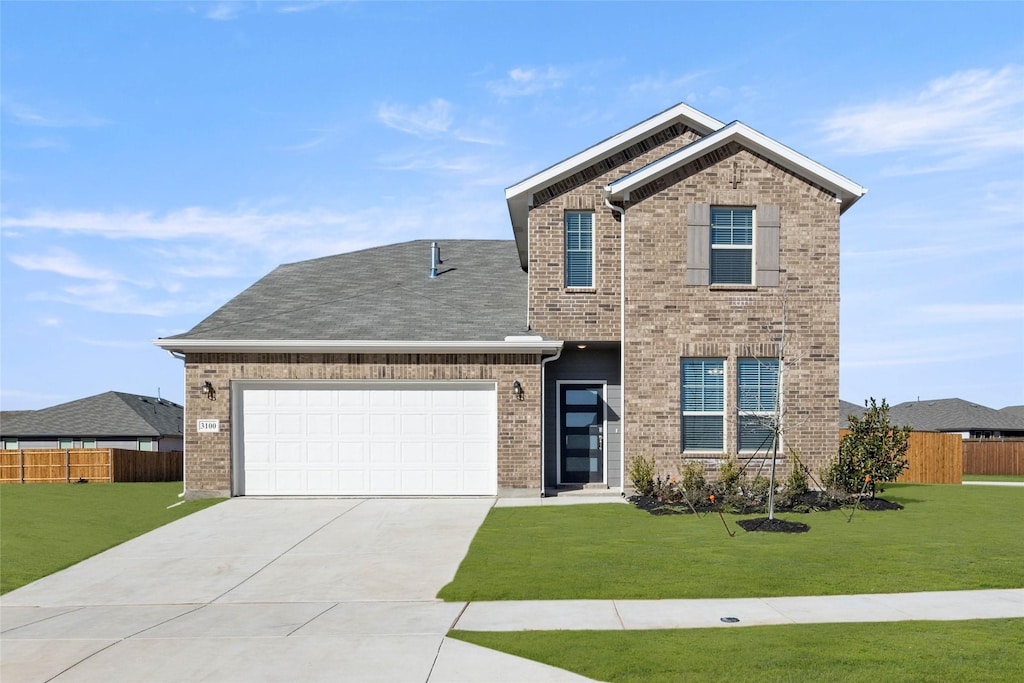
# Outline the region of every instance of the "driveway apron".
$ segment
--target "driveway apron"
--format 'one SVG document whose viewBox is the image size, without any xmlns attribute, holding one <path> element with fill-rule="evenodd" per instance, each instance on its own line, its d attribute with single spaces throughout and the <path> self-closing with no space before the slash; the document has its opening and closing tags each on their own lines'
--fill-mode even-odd
<svg viewBox="0 0 1024 683">
<path fill-rule="evenodd" d="M 585 680 L 565 672 L 443 638 L 465 605 L 435 600 L 436 592 L 452 578 L 494 499 L 282 499 L 234 498 L 187 517 L 8 594 L 0 600 L 0 678 L 6 683 L 46 681 L 399 681 L 432 682 L 476 680 L 486 671 L 492 680 Z"/>
</svg>

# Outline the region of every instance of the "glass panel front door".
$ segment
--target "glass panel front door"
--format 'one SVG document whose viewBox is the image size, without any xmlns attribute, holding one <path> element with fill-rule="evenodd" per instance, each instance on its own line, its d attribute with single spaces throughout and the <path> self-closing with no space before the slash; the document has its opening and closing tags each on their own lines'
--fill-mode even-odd
<svg viewBox="0 0 1024 683">
<path fill-rule="evenodd" d="M 600 483 L 604 481 L 604 435 L 605 405 L 602 397 L 603 384 L 562 384 L 560 390 L 560 484 Z"/>
</svg>

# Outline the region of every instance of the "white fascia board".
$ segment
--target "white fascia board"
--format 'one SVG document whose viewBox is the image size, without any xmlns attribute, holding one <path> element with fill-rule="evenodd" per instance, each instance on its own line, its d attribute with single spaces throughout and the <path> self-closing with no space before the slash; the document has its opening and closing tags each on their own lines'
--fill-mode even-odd
<svg viewBox="0 0 1024 683">
<path fill-rule="evenodd" d="M 663 112 L 652 117 L 532 176 L 506 189 L 506 200 L 523 270 L 528 267 L 528 246 L 527 227 L 530 201 L 534 192 L 575 173 L 599 160 L 626 148 L 655 131 L 679 121 L 703 134 L 707 134 L 722 128 L 725 124 L 685 104 L 680 103 Z"/>
<path fill-rule="evenodd" d="M 625 148 L 646 137 L 654 131 L 681 120 L 692 128 L 706 134 L 721 129 L 725 124 L 687 105 L 681 103 L 599 143 L 520 182 L 506 189 L 506 199 L 510 201 L 517 196 L 525 196 L 535 190 L 546 186 Z"/>
<path fill-rule="evenodd" d="M 540 353 L 555 352 L 562 347 L 563 342 L 532 337 L 508 337 L 503 341 L 416 341 L 394 340 L 210 340 L 188 339 L 155 339 L 152 343 L 162 349 L 184 353 L 353 353 Z"/>
<path fill-rule="evenodd" d="M 833 192 L 842 200 L 844 211 L 866 193 L 867 189 L 784 145 L 739 122 L 735 122 L 651 164 L 606 186 L 606 190 L 610 199 L 621 199 L 630 191 L 640 187 L 665 174 L 671 172 L 717 148 L 734 141 Z"/>
</svg>

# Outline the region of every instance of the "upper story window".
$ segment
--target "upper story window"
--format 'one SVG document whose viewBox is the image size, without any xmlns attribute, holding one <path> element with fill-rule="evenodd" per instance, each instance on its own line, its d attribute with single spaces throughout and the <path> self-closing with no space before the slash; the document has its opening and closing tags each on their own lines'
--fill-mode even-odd
<svg viewBox="0 0 1024 683">
<path fill-rule="evenodd" d="M 711 207 L 711 227 L 710 284 L 734 284 L 749 285 L 754 283 L 753 263 L 754 225 L 754 212 L 752 208 L 737 208 Z"/>
<path fill-rule="evenodd" d="M 722 207 L 699 203 L 688 205 L 686 221 L 687 248 L 686 285 L 709 285 L 724 288 L 779 287 L 780 259 L 780 209 L 779 205 L 759 204 L 755 207 Z"/>
<path fill-rule="evenodd" d="M 724 444 L 725 367 L 723 359 L 683 358 L 681 362 L 681 397 L 682 409 L 681 432 L 681 451 L 703 451 L 722 452 Z"/>
<path fill-rule="evenodd" d="M 565 216 L 565 287 L 593 287 L 594 256 L 593 251 L 593 222 L 594 214 L 590 212 L 567 212 Z"/>
</svg>

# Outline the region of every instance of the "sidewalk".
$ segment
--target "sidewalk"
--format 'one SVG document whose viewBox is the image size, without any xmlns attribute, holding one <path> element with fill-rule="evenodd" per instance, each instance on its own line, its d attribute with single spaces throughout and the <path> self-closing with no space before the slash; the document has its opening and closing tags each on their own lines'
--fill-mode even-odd
<svg viewBox="0 0 1024 683">
<path fill-rule="evenodd" d="M 923 620 L 956 620 L 1002 618 L 1024 618 L 1024 589 L 990 590 L 798 597 L 674 600 L 598 600 L 471 602 L 455 622 L 453 629 L 481 631 L 678 629 L 791 624 Z"/>
</svg>

